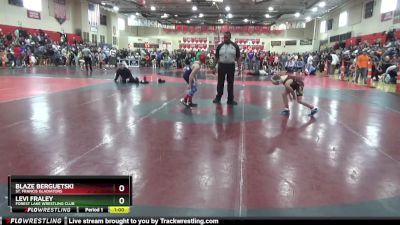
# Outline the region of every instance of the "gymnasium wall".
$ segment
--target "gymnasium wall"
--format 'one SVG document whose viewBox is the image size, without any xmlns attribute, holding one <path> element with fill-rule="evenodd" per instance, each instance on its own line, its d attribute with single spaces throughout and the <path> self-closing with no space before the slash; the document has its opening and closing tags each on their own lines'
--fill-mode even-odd
<svg viewBox="0 0 400 225">
<path fill-rule="evenodd" d="M 19 27 L 33 29 L 41 29 L 47 31 L 47 33 L 57 32 L 61 32 L 63 31 L 68 34 L 78 35 L 83 37 L 83 32 L 89 32 L 89 41 L 92 41 L 92 35 L 97 35 L 97 42 L 100 42 L 100 35 L 104 35 L 106 43 L 112 44 L 112 40 L 113 36 L 118 37 L 119 35 L 117 27 L 117 14 L 113 12 L 107 11 L 101 9 L 100 13 L 107 16 L 107 25 L 98 25 L 95 29 L 91 28 L 88 22 L 88 0 L 66 0 L 66 8 L 67 20 L 61 24 L 54 18 L 54 15 L 50 15 L 52 10 L 50 8 L 52 4 L 51 0 L 42 0 L 42 10 L 40 13 L 40 19 L 36 19 L 28 18 L 27 13 L 27 9 L 9 4 L 7 0 L 0 0 L 0 6 L 1 10 L 0 17 L 0 25 L 7 27 Z M 113 33 L 113 27 L 115 27 L 116 33 Z"/>
<path fill-rule="evenodd" d="M 42 0 L 42 10 L 40 14 L 41 19 L 36 19 L 28 18 L 27 13 L 27 9 L 9 4 L 7 0 L 0 0 L 0 7 L 1 11 L 0 16 L 0 24 L 5 25 L 26 27 L 33 28 L 39 28 L 45 30 L 56 31 L 60 32 L 63 30 L 67 33 L 74 33 L 74 28 L 72 20 L 72 15 L 73 1 L 66 1 L 67 15 L 67 20 L 61 26 L 55 18 L 49 15 L 49 0 Z"/>
<path fill-rule="evenodd" d="M 169 33 L 160 28 L 142 27 L 132 27 L 126 26 L 125 30 L 121 31 L 118 28 L 118 18 L 123 18 L 127 25 L 127 20 L 126 16 L 101 9 L 101 14 L 107 15 L 107 26 L 101 25 L 94 29 L 88 23 L 88 0 L 66 0 L 66 4 L 67 20 L 61 24 L 50 14 L 51 0 L 42 0 L 42 10 L 40 13 L 40 19 L 36 19 L 28 18 L 26 9 L 8 4 L 8 0 L 0 0 L 0 6 L 2 13 L 0 13 L 0 25 L 3 30 L 15 29 L 15 27 L 20 27 L 34 29 L 41 29 L 57 38 L 58 33 L 63 31 L 71 36 L 78 35 L 82 35 L 84 31 L 89 33 L 89 41 L 92 41 L 92 35 L 96 35 L 98 43 L 100 40 L 100 35 L 104 35 L 106 43 L 112 44 L 114 38 L 116 42 L 114 44 L 120 48 L 127 48 L 129 44 L 136 42 L 150 42 L 159 44 L 161 48 L 168 47 L 174 49 L 179 48 L 179 42 L 184 37 L 206 37 L 209 41 L 213 42 L 216 33 Z M 312 21 L 306 24 L 306 28 L 302 29 L 297 29 L 284 31 L 278 34 L 264 34 L 232 33 L 232 39 L 239 38 L 260 38 L 263 43 L 266 50 L 280 53 L 283 52 L 301 52 L 310 51 L 318 49 L 321 40 L 326 40 L 335 35 L 352 32 L 353 38 L 348 40 L 348 42 L 355 42 L 357 36 L 362 40 L 372 41 L 378 38 L 383 38 L 382 32 L 394 28 L 400 28 L 400 24 L 394 24 L 392 19 L 385 21 L 381 21 L 381 16 L 380 11 L 382 0 L 375 0 L 373 16 L 365 20 L 364 13 L 365 4 L 372 0 L 352 0 L 340 7 L 335 9 L 321 18 Z M 321 21 L 330 19 L 333 18 L 333 29 L 320 34 L 319 28 Z M 339 15 L 345 9 L 348 13 L 348 25 L 344 27 L 338 27 Z M 300 45 L 300 40 L 312 39 L 314 38 L 313 45 Z M 286 46 L 283 42 L 287 40 L 297 40 L 297 45 L 293 46 Z M 271 46 L 271 41 L 283 41 L 281 46 Z M 314 22 L 317 23 L 316 31 L 314 36 Z"/>
<path fill-rule="evenodd" d="M 321 40 L 326 40 L 333 36 L 340 34 L 343 34 L 348 32 L 352 32 L 352 37 L 359 37 L 365 40 L 375 39 L 384 37 L 380 34 L 383 32 L 395 28 L 397 29 L 400 28 L 400 23 L 396 24 L 393 23 L 393 18 L 386 21 L 382 21 L 382 16 L 380 12 L 381 8 L 382 0 L 375 0 L 374 3 L 373 16 L 369 18 L 365 19 L 364 17 L 365 11 L 365 5 L 372 0 L 353 0 L 348 2 L 342 6 L 336 9 L 319 19 L 318 23 L 318 27 L 317 43 Z M 320 33 L 320 27 L 321 21 L 333 19 L 333 25 L 332 30 L 327 31 L 324 33 Z M 348 11 L 348 25 L 343 27 L 339 27 L 339 14 L 344 11 Z"/>
<path fill-rule="evenodd" d="M 128 37 L 127 39 L 123 38 L 120 43 L 120 47 L 126 48 L 130 43 L 141 43 L 148 42 L 154 44 L 159 44 L 161 48 L 164 43 L 168 43 L 173 50 L 179 48 L 180 41 L 183 42 L 183 37 L 190 38 L 208 38 L 208 44 L 214 45 L 214 37 L 218 37 L 218 33 L 198 33 L 168 32 L 164 32 L 164 30 L 159 28 L 141 27 L 129 27 L 127 33 Z M 292 30 L 284 31 L 278 34 L 261 34 L 239 33 L 232 33 L 232 38 L 233 42 L 237 38 L 252 39 L 259 38 L 261 43 L 264 43 L 264 49 L 269 51 L 281 53 L 282 52 L 301 52 L 312 51 L 313 47 L 312 45 L 305 45 L 301 46 L 299 40 L 305 39 L 305 29 L 296 29 Z M 297 46 L 285 46 L 283 42 L 287 40 L 297 40 Z M 271 45 L 271 41 L 282 41 L 282 45 L 273 47 Z M 308 36 L 307 39 L 311 39 Z"/>
</svg>

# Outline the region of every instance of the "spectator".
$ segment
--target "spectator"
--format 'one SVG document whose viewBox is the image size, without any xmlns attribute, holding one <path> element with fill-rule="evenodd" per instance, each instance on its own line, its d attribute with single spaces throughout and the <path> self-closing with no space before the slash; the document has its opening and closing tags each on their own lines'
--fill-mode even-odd
<svg viewBox="0 0 400 225">
<path fill-rule="evenodd" d="M 364 84 L 367 84 L 368 62 L 369 64 L 370 58 L 367 54 L 367 51 L 363 49 L 362 54 L 357 57 L 357 72 L 355 80 L 355 83 L 358 83 L 358 79 L 360 76 L 361 74 L 361 79 L 364 80 Z"/>
</svg>

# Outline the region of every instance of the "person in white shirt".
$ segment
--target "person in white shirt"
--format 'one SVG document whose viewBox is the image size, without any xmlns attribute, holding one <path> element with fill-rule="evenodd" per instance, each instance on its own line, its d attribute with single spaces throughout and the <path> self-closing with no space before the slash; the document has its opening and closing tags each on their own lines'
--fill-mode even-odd
<svg viewBox="0 0 400 225">
<path fill-rule="evenodd" d="M 111 65 L 115 65 L 113 66 L 117 67 L 117 60 L 116 55 L 117 57 L 117 52 L 115 48 L 112 48 L 110 51 L 110 57 L 109 64 Z"/>
<path fill-rule="evenodd" d="M 336 68 L 339 63 L 339 58 L 334 52 L 330 55 L 332 56 L 332 61 L 330 69 L 331 69 L 331 70 L 329 74 L 334 75 Z"/>
<path fill-rule="evenodd" d="M 311 53 L 307 59 L 307 63 L 308 65 L 312 65 L 313 61 L 313 57 L 314 53 L 312 55 Z"/>
<path fill-rule="evenodd" d="M 307 75 L 309 75 L 311 70 L 311 68 L 313 68 L 312 64 L 313 66 L 314 55 L 315 53 L 313 53 L 309 55 L 307 59 L 307 64 L 305 68 L 306 68 L 305 71 Z"/>
</svg>

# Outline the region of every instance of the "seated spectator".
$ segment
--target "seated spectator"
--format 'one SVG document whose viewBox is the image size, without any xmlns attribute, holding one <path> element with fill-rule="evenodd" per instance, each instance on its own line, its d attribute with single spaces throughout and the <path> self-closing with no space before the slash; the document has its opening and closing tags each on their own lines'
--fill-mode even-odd
<svg viewBox="0 0 400 225">
<path fill-rule="evenodd" d="M 312 65 L 310 64 L 305 70 L 305 74 L 308 75 L 316 75 L 316 68 Z"/>
<path fill-rule="evenodd" d="M 288 73 L 292 73 L 296 71 L 295 70 L 296 61 L 294 57 L 293 57 L 291 58 L 290 59 L 290 60 L 286 62 L 285 68 Z"/>
<path fill-rule="evenodd" d="M 6 53 L 4 51 L 0 50 L 0 66 L 5 67 L 5 66 L 8 61 L 6 57 Z"/>
</svg>

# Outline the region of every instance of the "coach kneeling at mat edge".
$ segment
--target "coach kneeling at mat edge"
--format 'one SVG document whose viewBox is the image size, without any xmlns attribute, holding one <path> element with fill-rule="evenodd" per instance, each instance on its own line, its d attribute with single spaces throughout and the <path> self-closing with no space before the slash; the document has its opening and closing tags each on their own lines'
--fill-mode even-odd
<svg viewBox="0 0 400 225">
<path fill-rule="evenodd" d="M 223 94 L 224 88 L 225 76 L 226 74 L 228 86 L 227 88 L 228 94 L 228 99 L 227 104 L 232 105 L 237 105 L 237 102 L 234 101 L 234 85 L 235 63 L 236 60 L 238 64 L 238 69 L 241 70 L 240 55 L 240 50 L 237 44 L 231 41 L 231 32 L 224 32 L 224 42 L 219 45 L 216 50 L 216 58 L 218 65 L 218 75 L 217 94 L 212 103 L 220 103 Z"/>
<path fill-rule="evenodd" d="M 135 83 L 139 84 L 139 79 L 133 77 L 131 72 L 130 71 L 127 67 L 127 65 L 125 61 L 124 61 L 118 65 L 118 68 L 115 75 L 114 81 L 117 82 L 119 77 L 121 77 L 121 82 L 124 83 Z"/>
</svg>

